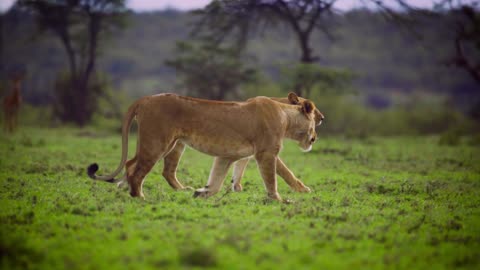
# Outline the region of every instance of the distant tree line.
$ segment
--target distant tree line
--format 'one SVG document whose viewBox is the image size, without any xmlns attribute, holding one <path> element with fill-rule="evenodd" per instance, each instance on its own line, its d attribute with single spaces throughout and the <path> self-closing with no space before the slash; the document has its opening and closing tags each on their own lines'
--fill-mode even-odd
<svg viewBox="0 0 480 270">
<path fill-rule="evenodd" d="M 362 92 L 411 91 L 422 90 L 478 98 L 479 84 L 475 82 L 478 71 L 480 50 L 478 43 L 478 9 L 469 5 L 464 6 L 442 7 L 432 11 L 418 10 L 409 7 L 399 11 L 383 5 L 381 10 L 354 10 L 340 14 L 332 11 L 333 1 L 326 0 L 310 1 L 214 1 L 204 9 L 191 13 L 184 13 L 171 10 L 149 13 L 127 14 L 122 1 L 91 0 L 87 1 L 19 1 L 19 7 L 2 16 L 4 37 L 10 41 L 3 44 L 3 68 L 25 62 L 29 71 L 27 99 L 34 103 L 61 101 L 59 114 L 80 124 L 87 122 L 95 109 L 93 97 L 102 92 L 102 87 L 90 81 L 99 70 L 109 75 L 114 86 L 136 96 L 162 91 L 179 91 L 193 95 L 221 99 L 231 96 L 242 98 L 242 84 L 260 82 L 262 76 L 277 83 L 289 79 L 288 87 L 308 96 L 314 88 L 337 89 L 341 83 L 350 82 Z M 37 25 L 53 34 L 39 38 L 32 34 L 37 31 Z M 404 22 L 411 25 L 416 35 L 411 35 L 400 25 Z M 112 33 L 112 29 L 122 27 L 125 20 L 127 27 L 121 32 Z M 98 46 L 100 40 L 104 45 L 105 37 L 109 37 L 109 46 Z M 72 110 L 83 106 L 78 115 Z M 374 1 L 381 6 L 383 1 Z"/>
</svg>

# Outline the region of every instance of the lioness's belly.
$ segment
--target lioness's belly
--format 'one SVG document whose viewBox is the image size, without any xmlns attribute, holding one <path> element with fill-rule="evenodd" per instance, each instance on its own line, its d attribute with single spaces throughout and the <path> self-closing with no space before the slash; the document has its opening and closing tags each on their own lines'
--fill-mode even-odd
<svg viewBox="0 0 480 270">
<path fill-rule="evenodd" d="M 249 142 L 245 140 L 240 140 L 226 139 L 210 137 L 193 136 L 188 138 L 182 138 L 181 141 L 187 145 L 199 151 L 212 156 L 216 156 L 237 158 L 241 158 L 253 155 L 254 151 L 253 145 Z"/>
</svg>

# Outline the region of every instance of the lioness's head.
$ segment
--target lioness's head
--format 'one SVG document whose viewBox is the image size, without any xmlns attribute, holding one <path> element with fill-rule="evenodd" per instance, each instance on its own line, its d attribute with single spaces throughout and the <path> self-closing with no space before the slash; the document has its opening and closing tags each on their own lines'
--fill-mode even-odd
<svg viewBox="0 0 480 270">
<path fill-rule="evenodd" d="M 294 92 L 290 92 L 287 98 L 270 98 L 272 99 L 279 102 L 289 104 L 297 105 L 307 100 L 307 99 L 297 96 Z M 323 114 L 319 109 L 315 107 L 314 112 L 315 122 L 316 126 L 318 126 L 322 124 L 322 122 L 325 118 Z"/>
<path fill-rule="evenodd" d="M 299 98 L 294 92 L 289 93 L 287 98 L 289 103 L 295 105 L 299 105 L 302 113 L 298 115 L 296 120 L 295 130 L 290 133 L 291 139 L 298 141 L 300 146 L 303 151 L 307 152 L 311 150 L 313 144 L 316 140 L 317 137 L 315 129 L 315 125 L 320 125 L 324 117 L 322 113 L 317 109 L 312 101 L 303 98 Z"/>
</svg>

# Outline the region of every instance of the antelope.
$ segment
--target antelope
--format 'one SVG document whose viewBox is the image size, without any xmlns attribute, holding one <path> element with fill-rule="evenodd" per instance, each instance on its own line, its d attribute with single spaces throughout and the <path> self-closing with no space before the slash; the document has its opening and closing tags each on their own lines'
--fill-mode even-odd
<svg viewBox="0 0 480 270">
<path fill-rule="evenodd" d="M 13 92 L 9 95 L 4 98 L 3 103 L 4 107 L 4 111 L 5 123 L 4 122 L 6 132 L 14 132 L 17 126 L 18 122 L 18 112 L 22 102 L 21 89 L 20 84 L 21 86 L 22 76 L 14 76 L 11 80 L 13 84 Z"/>
</svg>

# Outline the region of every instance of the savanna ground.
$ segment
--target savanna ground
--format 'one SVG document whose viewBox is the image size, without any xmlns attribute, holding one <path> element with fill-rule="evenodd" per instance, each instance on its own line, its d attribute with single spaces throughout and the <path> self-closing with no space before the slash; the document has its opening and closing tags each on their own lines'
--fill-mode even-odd
<svg viewBox="0 0 480 270">
<path fill-rule="evenodd" d="M 457 146 L 438 145 L 439 137 L 411 137 L 352 139 L 320 136 L 312 152 L 303 154 L 294 143 L 286 143 L 281 155 L 286 163 L 314 192 L 307 194 L 292 193 L 280 178 L 279 189 L 282 196 L 295 202 L 288 205 L 268 200 L 255 163 L 250 163 L 243 180 L 244 192 L 229 194 L 229 176 L 221 193 L 209 199 L 193 199 L 191 191 L 176 192 L 171 189 L 161 175 L 162 162 L 149 174 L 144 185 L 146 200 L 131 198 L 126 191 L 112 184 L 90 180 L 85 173 L 87 165 L 98 161 L 101 174 L 111 172 L 118 164 L 120 157 L 120 135 L 85 129 L 56 129 L 22 128 L 14 136 L 0 135 L 0 250 L 1 269 L 151 269 L 207 267 L 233 269 L 379 269 L 387 268 L 410 269 L 478 269 L 480 262 L 480 147 L 469 144 L 469 138 L 463 138 Z M 205 185 L 213 159 L 188 148 L 182 159 L 177 175 L 183 183 L 197 188 Z M 135 138 L 132 134 L 130 142 L 130 153 L 134 150 Z"/>
</svg>

